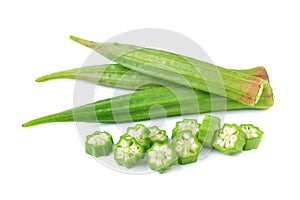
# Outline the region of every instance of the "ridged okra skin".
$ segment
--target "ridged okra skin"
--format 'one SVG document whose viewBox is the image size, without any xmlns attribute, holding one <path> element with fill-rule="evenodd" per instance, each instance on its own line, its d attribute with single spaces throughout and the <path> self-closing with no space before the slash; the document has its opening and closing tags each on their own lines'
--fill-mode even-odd
<svg viewBox="0 0 300 200">
<path fill-rule="evenodd" d="M 106 156 L 107 156 L 112 152 L 113 142 L 112 136 L 109 133 L 105 132 L 101 132 L 97 131 L 92 134 L 87 136 L 85 141 L 86 153 L 87 153 L 95 157 Z"/>
<path fill-rule="evenodd" d="M 38 118 L 25 123 L 21 126 L 27 127 L 45 123 L 60 122 L 69 122 L 73 121 L 82 122 L 87 122 L 116 123 L 147 120 L 153 118 L 177 116 L 189 114 L 196 114 L 216 111 L 246 109 L 266 109 L 272 106 L 274 102 L 272 89 L 267 82 L 260 100 L 255 106 L 249 106 L 224 97 L 216 96 L 197 90 L 193 90 L 182 87 L 157 87 L 120 96 L 106 99 L 57 113 Z M 150 117 L 149 110 L 155 105 L 159 105 L 163 106 L 165 110 L 153 108 Z"/>
<path fill-rule="evenodd" d="M 245 144 L 245 135 L 241 130 L 236 124 L 224 124 L 220 131 L 216 134 L 213 145 L 216 149 L 223 153 L 228 155 L 232 155 L 237 153 L 241 153 Z"/>
<path fill-rule="evenodd" d="M 242 124 L 241 123 L 240 128 L 243 132 L 245 134 L 246 142 L 244 146 L 243 150 L 250 150 L 258 148 L 263 136 L 264 132 L 258 128 L 258 127 L 251 124 Z"/>
<path fill-rule="evenodd" d="M 209 148 L 213 148 L 213 141 L 216 133 L 220 128 L 220 118 L 210 115 L 206 114 L 208 115 L 205 115 L 201 125 L 199 129 L 198 139 L 202 144 L 205 147 Z"/>
<path fill-rule="evenodd" d="M 176 84 L 149 76 L 133 71 L 118 64 L 103 64 L 101 65 L 96 65 L 66 70 L 45 75 L 40 77 L 36 79 L 37 82 L 41 82 L 49 80 L 63 78 L 81 80 L 101 85 L 120 88 L 138 90 L 143 90 L 161 86 L 179 86 Z"/>
<path fill-rule="evenodd" d="M 202 148 L 202 146 L 198 140 L 192 133 L 191 131 L 187 130 L 186 131 L 182 131 L 177 133 L 175 137 L 174 137 L 172 141 L 172 145 L 174 149 L 178 156 L 178 163 L 182 165 L 188 164 L 191 163 L 196 162 L 198 159 L 199 154 Z"/>
<path fill-rule="evenodd" d="M 89 66 L 67 70 L 62 71 L 49 74 L 40 77 L 36 79 L 37 82 L 41 82 L 54 79 L 58 79 L 63 78 L 81 80 L 106 86 L 137 90 L 142 90 L 149 89 L 154 87 L 167 86 L 180 86 L 180 85 L 167 81 L 143 74 L 126 68 L 121 65 L 117 64 L 103 64 L 101 65 L 97 65 Z M 231 71 L 240 73 L 251 76 L 255 76 L 267 81 L 269 80 L 267 72 L 264 67 L 260 66 L 255 68 L 239 70 L 233 69 L 228 69 Z"/>
<path fill-rule="evenodd" d="M 71 39 L 83 45 L 93 49 L 109 59 L 125 67 L 140 73 L 185 86 L 215 94 L 228 97 L 244 104 L 252 106 L 256 104 L 260 98 L 263 89 L 264 79 L 243 74 L 244 73 L 234 72 L 218 66 L 188 57 L 170 52 L 125 44 L 115 43 L 99 43 L 86 40 L 74 36 L 70 36 Z"/>
<path fill-rule="evenodd" d="M 147 150 L 147 162 L 150 168 L 153 170 L 157 171 L 162 174 L 163 173 L 164 173 L 168 170 L 170 170 L 172 166 L 177 164 L 178 160 L 178 156 L 177 155 L 172 148 L 168 143 L 164 143 L 156 142 L 151 146 L 151 148 Z"/>
</svg>

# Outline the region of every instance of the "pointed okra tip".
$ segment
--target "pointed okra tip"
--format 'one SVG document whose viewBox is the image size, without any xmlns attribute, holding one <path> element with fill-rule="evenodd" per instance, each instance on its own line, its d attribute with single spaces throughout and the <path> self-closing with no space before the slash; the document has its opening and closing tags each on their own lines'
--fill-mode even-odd
<svg viewBox="0 0 300 200">
<path fill-rule="evenodd" d="M 90 48 L 94 49 L 100 45 L 100 43 L 92 41 L 87 40 L 71 35 L 70 34 L 70 39 L 80 44 Z"/>
<path fill-rule="evenodd" d="M 42 82 L 46 80 L 47 80 L 45 76 L 40 76 L 42 77 L 39 77 L 34 81 L 38 82 Z"/>
</svg>

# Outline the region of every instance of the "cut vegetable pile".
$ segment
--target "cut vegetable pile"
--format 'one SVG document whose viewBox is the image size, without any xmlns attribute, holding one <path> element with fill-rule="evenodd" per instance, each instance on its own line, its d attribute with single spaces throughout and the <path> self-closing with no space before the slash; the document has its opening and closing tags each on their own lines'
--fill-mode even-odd
<svg viewBox="0 0 300 200">
<path fill-rule="evenodd" d="M 229 155 L 240 153 L 244 150 L 250 150 L 258 148 L 262 137 L 263 133 L 259 128 L 250 124 L 242 124 L 239 126 L 235 124 L 224 124 L 220 129 L 220 118 L 210 115 L 205 115 L 201 125 L 194 119 L 185 119 L 177 123 L 172 133 L 172 139 L 170 142 L 165 130 L 160 130 L 157 126 L 150 127 L 146 127 L 142 124 L 138 124 L 133 127 L 129 127 L 126 133 L 120 136 L 119 142 L 112 147 L 112 136 L 105 132 L 96 132 L 86 137 L 86 152 L 95 157 L 106 156 L 113 151 L 115 161 L 119 164 L 128 168 L 136 166 L 146 156 L 148 166 L 155 171 L 163 173 L 172 168 L 172 166 L 177 164 L 184 165 L 196 162 L 198 160 L 202 147 L 214 148 L 222 153 Z M 151 143 L 145 142 L 149 138 Z M 111 151 L 103 151 L 104 148 Z"/>
<path fill-rule="evenodd" d="M 37 82 L 42 82 L 47 80 L 63 78 L 82 80 L 101 85 L 118 88 L 131 89 L 133 93 L 100 100 L 95 102 L 38 118 L 24 123 L 23 127 L 55 122 L 73 122 L 108 123 L 135 122 L 157 118 L 207 113 L 209 112 L 248 109 L 255 109 L 260 110 L 270 108 L 274 103 L 274 96 L 269 81 L 269 77 L 265 68 L 261 66 L 245 70 L 228 69 L 189 57 L 171 52 L 127 44 L 115 43 L 101 43 L 85 40 L 71 35 L 71 39 L 85 46 L 93 49 L 115 63 L 90 66 L 57 72 L 42 76 L 36 79 Z M 224 124 L 221 128 L 219 117 L 206 114 L 201 124 L 194 119 L 185 119 L 177 123 L 171 134 L 171 142 L 165 131 L 156 126 L 148 127 L 138 123 L 135 127 L 129 127 L 116 144 L 114 144 L 112 137 L 108 132 L 96 132 L 87 136 L 85 144 L 87 153 L 95 157 L 107 156 L 113 151 L 114 157 L 117 163 L 128 168 L 135 166 L 146 156 L 149 167 L 162 174 L 176 164 L 189 164 L 197 161 L 202 148 L 214 148 L 223 153 L 230 155 L 257 148 L 261 140 L 263 133 L 259 128 L 250 124 Z"/>
</svg>

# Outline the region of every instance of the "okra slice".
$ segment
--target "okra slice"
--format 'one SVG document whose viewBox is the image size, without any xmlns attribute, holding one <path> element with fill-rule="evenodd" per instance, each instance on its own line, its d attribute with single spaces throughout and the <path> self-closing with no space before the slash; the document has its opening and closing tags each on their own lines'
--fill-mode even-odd
<svg viewBox="0 0 300 200">
<path fill-rule="evenodd" d="M 151 146 L 156 142 L 164 143 L 168 143 L 168 136 L 166 135 L 166 131 L 164 130 L 159 129 L 157 126 L 151 126 L 153 127 L 148 127 L 148 129 L 150 132 L 149 136 L 150 140 L 150 144 Z"/>
<path fill-rule="evenodd" d="M 198 120 L 192 119 L 184 119 L 184 120 L 177 122 L 176 121 L 176 126 L 172 131 L 172 138 L 174 138 L 178 132 L 183 131 L 190 130 L 193 135 L 193 136 L 197 137 L 199 130 L 200 124 L 196 121 Z"/>
<path fill-rule="evenodd" d="M 126 135 L 128 135 L 136 139 L 137 142 L 141 144 L 144 148 L 145 150 L 149 148 L 150 148 L 150 141 L 149 134 L 150 132 L 147 127 L 142 124 L 138 124 L 133 127 L 129 127 L 127 130 Z"/>
<path fill-rule="evenodd" d="M 243 132 L 244 133 L 246 138 L 246 142 L 244 146 L 243 150 L 250 150 L 258 148 L 259 145 L 261 141 L 262 137 L 262 135 L 265 133 L 262 131 L 257 127 L 251 124 L 242 124 L 241 123 L 240 128 Z"/>
<path fill-rule="evenodd" d="M 92 134 L 87 136 L 85 141 L 86 153 L 87 153 L 95 157 L 106 156 L 110 154 L 111 151 L 112 153 L 113 141 L 112 137 L 109 133 L 105 132 L 101 132 L 97 131 Z"/>
<path fill-rule="evenodd" d="M 205 147 L 209 148 L 213 148 L 213 143 L 214 137 L 216 133 L 220 128 L 220 118 L 210 115 L 205 115 L 201 125 L 199 129 L 198 138 L 198 139 L 202 144 Z"/>
<path fill-rule="evenodd" d="M 120 139 L 117 144 L 115 144 L 113 148 L 114 152 L 114 158 L 117 163 L 124 166 L 128 168 L 130 168 L 138 163 L 140 160 L 144 158 L 144 154 L 145 152 L 143 146 L 136 141 L 136 139 L 130 136 L 121 136 Z"/>
<path fill-rule="evenodd" d="M 172 142 L 173 143 L 173 147 L 178 156 L 178 163 L 182 165 L 192 163 L 197 161 L 201 148 L 202 150 L 202 145 L 192 133 L 191 131 L 187 130 L 186 131 L 182 131 L 177 133 Z"/>
<path fill-rule="evenodd" d="M 156 142 L 151 146 L 151 148 L 147 150 L 147 162 L 150 168 L 161 173 L 161 174 L 170 169 L 173 165 L 177 164 L 177 158 L 178 158 L 176 154 L 172 148 L 168 143 L 164 143 Z"/>
<path fill-rule="evenodd" d="M 218 150 L 223 153 L 230 155 L 242 152 L 243 148 L 245 144 L 245 135 L 241 130 L 236 124 L 224 124 L 221 130 L 217 132 L 214 142 L 213 146 Z"/>
</svg>

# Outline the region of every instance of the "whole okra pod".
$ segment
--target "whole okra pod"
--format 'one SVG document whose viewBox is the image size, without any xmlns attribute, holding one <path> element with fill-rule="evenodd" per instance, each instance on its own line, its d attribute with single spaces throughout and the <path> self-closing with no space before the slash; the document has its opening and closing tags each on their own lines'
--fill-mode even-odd
<svg viewBox="0 0 300 200">
<path fill-rule="evenodd" d="M 73 36 L 69 37 L 75 41 L 93 49 L 109 59 L 125 67 L 144 74 L 185 86 L 230 98 L 247 105 L 255 105 L 260 98 L 263 88 L 265 80 L 261 78 L 250 76 L 237 72 L 233 72 L 227 69 L 185 56 L 165 51 L 118 43 L 100 43 L 89 41 Z"/>
<path fill-rule="evenodd" d="M 102 100 L 75 108 L 38 118 L 25 123 L 22 127 L 26 127 L 41 124 L 55 122 L 66 122 L 70 121 L 87 122 L 117 123 L 119 122 L 140 121 L 155 118 L 201 113 L 224 110 L 251 109 L 267 109 L 273 105 L 273 95 L 271 87 L 269 87 L 267 83 L 262 94 L 263 95 L 259 102 L 254 106 L 249 106 L 224 97 L 211 95 L 208 93 L 197 90 L 191 90 L 183 87 L 173 88 L 160 87 L 136 92 L 129 94 Z M 157 108 L 153 108 L 150 116 L 149 109 L 155 105 L 160 105 L 164 107 L 164 110 Z"/>
</svg>

